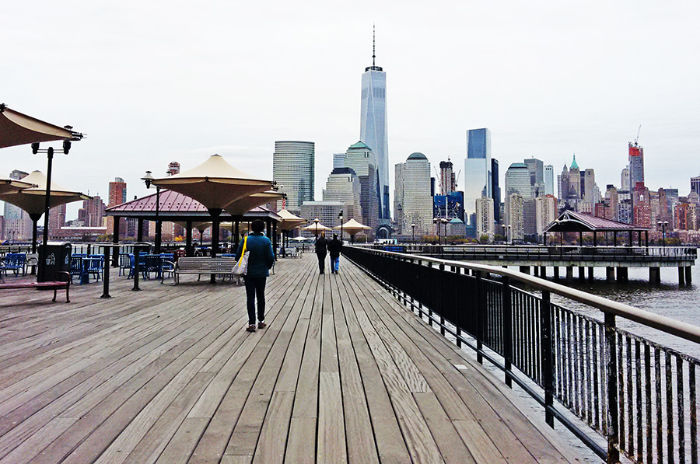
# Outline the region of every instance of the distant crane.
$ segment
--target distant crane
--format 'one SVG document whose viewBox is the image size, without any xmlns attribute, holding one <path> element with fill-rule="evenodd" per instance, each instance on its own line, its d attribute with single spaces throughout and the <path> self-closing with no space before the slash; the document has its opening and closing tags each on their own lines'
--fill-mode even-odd
<svg viewBox="0 0 700 464">
<path fill-rule="evenodd" d="M 638 141 L 640 133 L 641 127 L 642 125 L 640 124 L 638 128 L 637 134 L 636 137 L 634 141 L 634 145 L 637 146 L 638 146 Z"/>
</svg>

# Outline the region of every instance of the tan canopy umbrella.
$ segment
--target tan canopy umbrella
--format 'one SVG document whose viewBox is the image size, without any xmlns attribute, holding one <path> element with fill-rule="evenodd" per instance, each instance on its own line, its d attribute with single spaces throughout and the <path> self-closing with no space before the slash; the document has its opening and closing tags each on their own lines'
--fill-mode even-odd
<svg viewBox="0 0 700 464">
<path fill-rule="evenodd" d="M 77 132 L 72 131 L 68 126 L 65 128 L 48 123 L 18 112 L 9 108 L 5 104 L 0 104 L 0 148 L 33 143 L 40 142 L 62 140 L 80 140 L 83 135 Z"/>
<path fill-rule="evenodd" d="M 18 180 L 12 179 L 0 179 L 0 195 L 13 192 L 32 187 L 36 186 L 33 184 Z"/>
<path fill-rule="evenodd" d="M 46 177 L 41 171 L 34 171 L 22 179 L 22 182 L 35 185 L 36 186 L 0 195 L 0 200 L 7 202 L 19 207 L 28 213 L 33 222 L 33 230 L 32 251 L 36 252 L 37 232 L 37 222 L 44 212 L 45 208 L 47 186 Z M 50 188 L 51 192 L 50 197 L 50 208 L 75 201 L 91 199 L 90 197 L 79 192 L 69 190 L 58 185 L 52 181 Z M 44 233 L 48 236 L 48 230 Z"/>
<path fill-rule="evenodd" d="M 229 204 L 225 209 L 233 216 L 243 215 L 252 209 L 272 201 L 282 199 L 284 194 L 274 191 L 266 191 L 259 193 L 255 193 L 237 200 Z"/>
<path fill-rule="evenodd" d="M 365 230 L 370 230 L 371 227 L 362 224 L 357 221 L 353 218 L 348 221 L 340 226 L 333 227 L 334 229 L 339 230 L 346 232 L 350 235 L 352 240 L 354 241 L 354 236 L 358 233 Z"/>
<path fill-rule="evenodd" d="M 198 201 L 206 207 L 212 217 L 212 239 L 211 256 L 215 257 L 218 246 L 219 224 L 219 216 L 222 210 L 234 202 L 256 193 L 266 192 L 274 187 L 274 181 L 255 178 L 232 166 L 216 153 L 203 163 L 193 168 L 172 176 L 152 180 L 154 185 L 170 189 L 188 196 Z M 216 280 L 212 274 L 212 283 Z"/>
<path fill-rule="evenodd" d="M 291 213 L 285 209 L 281 209 L 277 214 L 282 218 L 280 228 L 284 231 L 289 231 L 308 221 Z"/>
<path fill-rule="evenodd" d="M 319 222 L 318 218 L 316 218 L 313 222 L 313 223 L 307 226 L 302 228 L 302 230 L 305 230 L 314 232 L 314 235 L 317 236 L 319 232 L 324 231 L 328 231 L 333 230 L 325 226 Z"/>
</svg>

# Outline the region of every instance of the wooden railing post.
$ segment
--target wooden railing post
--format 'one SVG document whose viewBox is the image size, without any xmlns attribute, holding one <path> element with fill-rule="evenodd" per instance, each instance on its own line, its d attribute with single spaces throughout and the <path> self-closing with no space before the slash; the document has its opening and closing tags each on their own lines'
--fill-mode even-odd
<svg viewBox="0 0 700 464">
<path fill-rule="evenodd" d="M 554 368 L 552 344 L 551 310 L 550 297 L 550 292 L 547 290 L 543 290 L 541 299 L 540 316 L 541 336 L 540 340 L 541 356 L 542 378 L 545 396 L 545 418 L 546 422 L 550 427 L 554 428 L 554 417 L 551 408 L 553 408 L 554 378 Z"/>
<path fill-rule="evenodd" d="M 512 328 L 512 317 L 511 294 L 511 290 L 508 276 L 504 276 L 502 282 L 503 321 L 503 335 L 504 361 L 505 382 L 508 387 L 512 388 L 511 370 L 513 345 L 512 344 L 513 333 Z"/>
<path fill-rule="evenodd" d="M 617 349 L 616 344 L 615 315 L 606 311 L 604 320 L 605 328 L 605 345 L 606 367 L 607 397 L 607 440 L 608 444 L 607 463 L 619 463 L 619 443 L 618 432 L 619 428 L 618 417 L 618 401 L 617 360 L 616 355 Z"/>
</svg>

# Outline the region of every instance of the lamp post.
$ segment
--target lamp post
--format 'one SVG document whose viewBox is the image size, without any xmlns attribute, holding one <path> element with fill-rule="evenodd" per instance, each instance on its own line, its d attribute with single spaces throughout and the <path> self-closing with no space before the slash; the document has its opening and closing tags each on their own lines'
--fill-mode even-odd
<svg viewBox="0 0 700 464">
<path fill-rule="evenodd" d="M 443 223 L 444 227 L 444 231 L 443 238 L 444 244 L 446 244 L 447 232 L 447 225 L 449 221 L 445 218 L 442 218 L 441 221 Z"/>
<path fill-rule="evenodd" d="M 440 243 L 440 229 L 439 218 L 433 218 L 433 223 L 437 225 L 437 230 L 438 246 Z"/>
<path fill-rule="evenodd" d="M 160 187 L 156 184 L 156 209 L 155 213 L 156 221 L 155 251 L 156 254 L 159 254 L 161 249 L 161 223 L 159 219 L 159 203 Z M 152 183 L 153 177 L 151 171 L 147 171 L 142 179 L 145 183 L 148 190 Z"/>
<path fill-rule="evenodd" d="M 661 227 L 662 231 L 662 243 L 664 247 L 666 246 L 665 237 L 665 231 L 669 223 L 668 222 L 668 221 L 659 221 L 658 220 L 657 225 Z"/>
<path fill-rule="evenodd" d="M 412 242 L 414 246 L 415 244 L 415 230 L 416 224 L 414 223 L 411 224 L 412 232 Z"/>
<path fill-rule="evenodd" d="M 507 230 L 506 235 L 506 242 L 508 245 L 512 244 L 512 226 L 510 225 L 506 225 L 508 226 L 505 226 Z"/>
<path fill-rule="evenodd" d="M 339 217 L 341 229 L 340 228 L 341 233 L 341 237 L 340 238 L 342 244 L 343 238 L 343 221 L 344 219 L 343 210 L 341 210 L 338 216 Z"/>
</svg>

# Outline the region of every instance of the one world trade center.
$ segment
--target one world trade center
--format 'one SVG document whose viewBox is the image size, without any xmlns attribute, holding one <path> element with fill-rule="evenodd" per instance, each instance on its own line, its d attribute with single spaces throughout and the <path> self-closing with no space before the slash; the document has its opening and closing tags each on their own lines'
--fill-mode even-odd
<svg viewBox="0 0 700 464">
<path fill-rule="evenodd" d="M 388 224 L 390 220 L 389 185 L 389 169 L 387 139 L 386 104 L 386 75 L 381 66 L 376 66 L 375 46 L 373 33 L 373 45 L 372 66 L 366 67 L 362 77 L 361 110 L 361 129 L 360 140 L 371 148 L 377 160 L 379 184 L 378 192 L 380 193 L 379 224 Z"/>
</svg>

